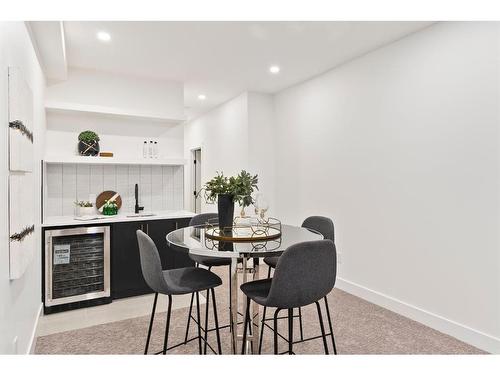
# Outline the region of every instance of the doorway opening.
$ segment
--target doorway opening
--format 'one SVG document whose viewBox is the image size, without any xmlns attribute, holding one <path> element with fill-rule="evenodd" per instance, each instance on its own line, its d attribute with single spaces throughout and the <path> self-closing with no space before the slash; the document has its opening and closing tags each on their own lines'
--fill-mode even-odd
<svg viewBox="0 0 500 375">
<path fill-rule="evenodd" d="M 201 148 L 191 150 L 192 168 L 192 176 L 191 181 L 192 181 L 191 185 L 192 189 L 191 188 L 192 194 L 192 211 L 196 213 L 201 213 L 201 201 L 202 197 L 197 194 L 201 189 L 201 177 L 202 157 Z"/>
</svg>

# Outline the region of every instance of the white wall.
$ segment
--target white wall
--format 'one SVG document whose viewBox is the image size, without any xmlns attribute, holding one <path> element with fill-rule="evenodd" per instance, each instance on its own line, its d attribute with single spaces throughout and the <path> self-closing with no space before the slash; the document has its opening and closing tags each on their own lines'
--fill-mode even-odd
<svg viewBox="0 0 500 375">
<path fill-rule="evenodd" d="M 201 147 L 202 151 L 202 163 L 201 178 L 203 184 L 219 171 L 229 176 L 239 173 L 243 169 L 248 169 L 248 138 L 247 93 L 244 93 L 225 103 L 202 116 L 187 123 L 184 127 L 184 153 L 186 159 L 191 160 L 190 150 Z M 186 200 L 185 208 L 190 210 L 192 200 L 190 163 L 185 173 Z M 202 212 L 218 211 L 215 205 L 208 205 L 202 200 Z"/>
<path fill-rule="evenodd" d="M 277 140 L 274 127 L 274 99 L 272 95 L 252 92 L 248 92 L 248 155 L 249 169 L 253 174 L 257 173 L 259 176 L 259 192 L 263 194 L 269 203 L 268 215 L 274 215 L 276 212 L 276 205 L 275 190 L 276 186 L 275 177 L 275 149 Z"/>
<path fill-rule="evenodd" d="M 203 184 L 214 176 L 217 171 L 223 171 L 225 176 L 237 175 L 243 168 L 252 174 L 259 174 L 259 189 L 266 196 L 270 203 L 269 214 L 274 213 L 274 164 L 273 111 L 273 99 L 271 95 L 250 92 L 246 92 L 219 106 L 196 119 L 189 121 L 184 127 L 184 144 L 185 158 L 191 162 L 191 149 L 202 147 L 202 158 L 201 179 Z M 186 195 L 185 208 L 189 210 L 192 206 L 191 174 L 190 165 L 185 172 L 185 187 Z M 217 211 L 217 207 L 213 205 L 207 205 L 202 199 L 202 212 Z M 240 210 L 237 206 L 234 214 L 239 214 Z"/>
<path fill-rule="evenodd" d="M 4 209 L 0 210 L 0 353 L 27 353 L 30 349 L 36 322 L 41 306 L 41 259 L 39 246 L 37 249 L 35 258 L 21 279 L 9 281 L 9 249 L 8 226 L 8 211 L 4 208 L 8 201 L 8 126 L 8 115 L 7 70 L 8 66 L 16 66 L 20 67 L 33 93 L 34 103 L 34 133 L 35 181 L 40 184 L 39 164 L 44 146 L 45 126 L 45 114 L 43 102 L 45 84 L 43 75 L 24 23 L 20 22 L 0 22 L 0 114 L 2 125 L 0 135 L 0 200 Z M 35 201 L 35 242 L 40 244 L 40 197 L 37 190 Z M 17 350 L 14 344 L 15 337 L 17 337 Z"/>
<path fill-rule="evenodd" d="M 178 82 L 137 78 L 84 69 L 71 68 L 68 72 L 68 80 L 51 85 L 47 89 L 46 103 L 65 103 L 81 105 L 91 105 L 122 109 L 127 111 L 161 116 L 165 118 L 180 119 L 184 118 L 184 87 L 182 82 Z"/>
<path fill-rule="evenodd" d="M 279 93 L 275 99 L 277 152 L 276 177 L 278 212 L 284 222 L 299 224 L 307 215 L 318 214 L 332 217 L 336 225 L 337 246 L 342 255 L 339 285 L 490 351 L 500 352 L 499 148 L 500 94 L 500 23 L 471 23 L 440 23 L 348 63 L 320 76 Z"/>
</svg>

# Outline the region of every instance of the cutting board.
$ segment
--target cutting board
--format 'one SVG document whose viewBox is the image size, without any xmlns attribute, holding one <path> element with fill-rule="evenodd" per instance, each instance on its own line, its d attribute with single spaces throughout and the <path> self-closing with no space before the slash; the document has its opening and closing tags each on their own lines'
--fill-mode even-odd
<svg viewBox="0 0 500 375">
<path fill-rule="evenodd" d="M 104 191 L 97 196 L 96 201 L 96 207 L 102 214 L 103 206 L 107 200 L 115 201 L 117 205 L 118 209 L 120 209 L 122 205 L 122 201 L 121 197 L 117 192 L 113 191 Z"/>
</svg>

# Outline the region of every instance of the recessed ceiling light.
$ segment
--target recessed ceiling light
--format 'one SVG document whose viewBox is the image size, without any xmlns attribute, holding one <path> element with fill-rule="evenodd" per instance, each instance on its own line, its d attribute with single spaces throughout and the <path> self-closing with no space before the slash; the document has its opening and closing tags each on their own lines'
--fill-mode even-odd
<svg viewBox="0 0 500 375">
<path fill-rule="evenodd" d="M 97 33 L 97 37 L 100 41 L 107 42 L 111 40 L 111 36 L 108 32 L 102 31 L 101 31 Z"/>
<path fill-rule="evenodd" d="M 280 71 L 280 67 L 276 65 L 274 65 L 269 68 L 270 73 L 274 74 L 278 74 Z"/>
<path fill-rule="evenodd" d="M 206 99 L 206 95 L 202 94 L 200 94 L 199 96 L 198 94 L 198 99 L 203 101 L 204 100 Z"/>
</svg>

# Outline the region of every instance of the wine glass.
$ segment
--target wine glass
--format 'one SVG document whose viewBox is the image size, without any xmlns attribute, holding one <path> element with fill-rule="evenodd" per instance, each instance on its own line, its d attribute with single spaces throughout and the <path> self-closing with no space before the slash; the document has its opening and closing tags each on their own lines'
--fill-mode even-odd
<svg viewBox="0 0 500 375">
<path fill-rule="evenodd" d="M 265 214 L 269 208 L 269 203 L 265 196 L 261 193 L 260 193 L 256 195 L 255 206 L 255 213 L 259 215 L 261 219 L 264 219 L 265 215 Z"/>
<path fill-rule="evenodd" d="M 260 196 L 263 194 L 261 193 L 257 193 L 253 204 L 254 206 L 254 210 L 256 215 L 259 215 L 259 204 Z"/>
</svg>

